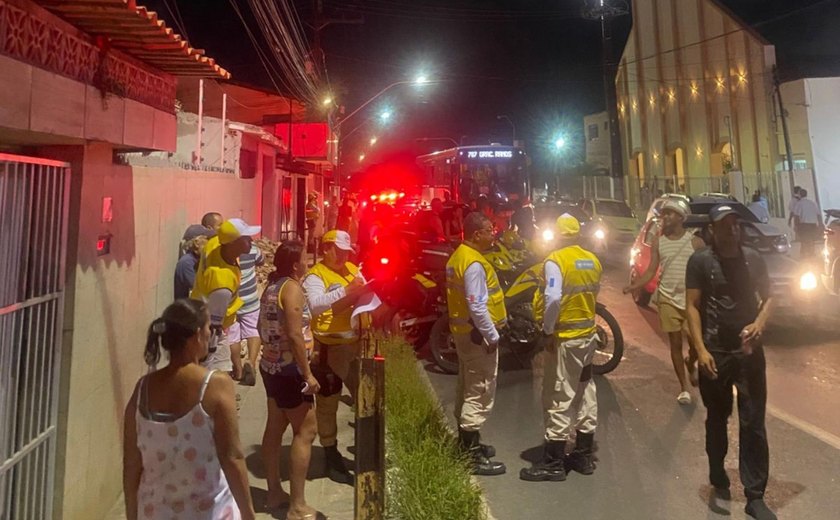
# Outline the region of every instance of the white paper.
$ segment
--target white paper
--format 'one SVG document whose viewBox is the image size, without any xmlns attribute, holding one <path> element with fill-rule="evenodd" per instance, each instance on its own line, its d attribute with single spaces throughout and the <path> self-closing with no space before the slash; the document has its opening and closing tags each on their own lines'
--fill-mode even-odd
<svg viewBox="0 0 840 520">
<path fill-rule="evenodd" d="M 358 300 L 357 304 L 352 313 L 351 317 L 351 321 L 355 327 L 358 315 L 364 312 L 369 312 L 374 310 L 380 306 L 382 302 L 375 293 L 371 292 L 364 295 Z"/>
</svg>

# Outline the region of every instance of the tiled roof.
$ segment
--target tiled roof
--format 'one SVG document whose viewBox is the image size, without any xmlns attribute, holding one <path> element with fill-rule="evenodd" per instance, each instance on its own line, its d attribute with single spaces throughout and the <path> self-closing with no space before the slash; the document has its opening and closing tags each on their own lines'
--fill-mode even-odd
<svg viewBox="0 0 840 520">
<path fill-rule="evenodd" d="M 216 63 L 214 59 L 204 55 L 204 50 L 191 47 L 188 42 L 167 25 L 154 11 L 149 11 L 143 6 L 137 5 L 135 0 L 35 0 L 40 4 L 88 34 L 105 37 L 111 46 L 135 57 L 163 71 L 176 76 L 214 77 L 230 78 L 230 73 Z"/>
</svg>

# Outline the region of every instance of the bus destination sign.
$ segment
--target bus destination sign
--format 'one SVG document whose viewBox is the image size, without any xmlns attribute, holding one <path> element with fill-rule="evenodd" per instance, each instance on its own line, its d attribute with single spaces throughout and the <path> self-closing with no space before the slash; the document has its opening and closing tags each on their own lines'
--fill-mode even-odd
<svg viewBox="0 0 840 520">
<path fill-rule="evenodd" d="M 513 149 L 489 149 L 473 149 L 461 150 L 459 154 L 463 160 L 474 161 L 483 161 L 487 160 L 491 161 L 496 160 L 507 160 L 516 158 L 517 151 Z"/>
</svg>

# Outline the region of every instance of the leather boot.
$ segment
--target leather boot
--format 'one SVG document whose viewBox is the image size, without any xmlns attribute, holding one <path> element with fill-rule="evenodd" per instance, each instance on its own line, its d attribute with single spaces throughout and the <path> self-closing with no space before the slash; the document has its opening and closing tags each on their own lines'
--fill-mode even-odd
<svg viewBox="0 0 840 520">
<path fill-rule="evenodd" d="M 585 475 L 590 475 L 594 472 L 595 468 L 593 449 L 594 437 L 594 433 L 585 433 L 577 432 L 576 443 L 575 449 L 569 455 L 566 461 L 566 465 L 569 470 L 573 470 Z"/>
<path fill-rule="evenodd" d="M 534 482 L 545 481 L 553 481 L 557 482 L 566 480 L 566 474 L 564 462 L 565 450 L 566 441 L 546 441 L 544 448 L 544 455 L 542 460 L 536 463 L 530 468 L 523 468 L 520 472 L 520 479 Z"/>
<path fill-rule="evenodd" d="M 335 482 L 346 484 L 353 484 L 353 476 L 348 470 L 344 462 L 344 458 L 338 450 L 337 445 L 325 446 L 324 448 L 328 477 Z"/>
<path fill-rule="evenodd" d="M 485 453 L 479 441 L 480 437 L 479 431 L 468 431 L 459 429 L 459 440 L 461 448 L 470 458 L 472 462 L 472 473 L 476 475 L 491 476 L 505 474 L 506 468 L 504 464 L 500 462 L 491 460 Z"/>
</svg>

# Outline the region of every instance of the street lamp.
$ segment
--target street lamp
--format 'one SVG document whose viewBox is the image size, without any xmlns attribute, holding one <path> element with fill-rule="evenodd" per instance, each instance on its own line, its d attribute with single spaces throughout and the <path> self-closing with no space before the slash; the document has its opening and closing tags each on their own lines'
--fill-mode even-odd
<svg viewBox="0 0 840 520">
<path fill-rule="evenodd" d="M 323 106 L 328 107 L 332 105 L 334 100 L 332 99 L 334 98 L 327 96 L 323 101 Z"/>
<path fill-rule="evenodd" d="M 376 138 L 375 136 L 370 139 L 370 146 L 374 146 L 377 142 L 377 136 Z"/>
<path fill-rule="evenodd" d="M 387 123 L 391 118 L 393 113 L 389 110 L 387 109 L 380 113 L 380 119 L 383 123 Z"/>
<path fill-rule="evenodd" d="M 426 75 L 421 75 L 413 80 L 404 80 L 395 82 L 388 85 L 373 96 L 336 124 L 339 127 L 353 117 L 372 102 L 390 90 L 400 85 L 412 84 L 418 86 L 434 83 L 438 83 L 443 80 L 430 80 Z M 386 119 L 390 117 L 390 112 L 387 112 L 388 116 L 383 119 Z"/>
<path fill-rule="evenodd" d="M 363 162 L 365 158 L 365 154 L 360 154 L 359 157 L 359 162 Z"/>
<path fill-rule="evenodd" d="M 516 132 L 515 125 L 511 119 L 508 116 L 504 115 L 498 115 L 496 120 L 503 120 L 507 121 L 510 125 L 512 129 L 512 145 L 515 146 L 516 140 Z"/>
<path fill-rule="evenodd" d="M 555 151 L 559 152 L 563 150 L 565 148 L 566 144 L 566 139 L 562 136 L 558 137 L 554 142 Z"/>
</svg>

